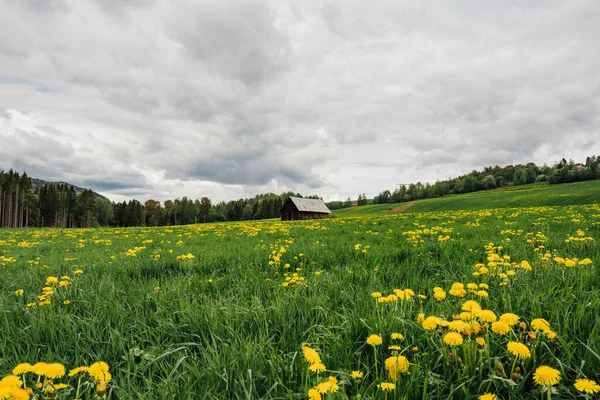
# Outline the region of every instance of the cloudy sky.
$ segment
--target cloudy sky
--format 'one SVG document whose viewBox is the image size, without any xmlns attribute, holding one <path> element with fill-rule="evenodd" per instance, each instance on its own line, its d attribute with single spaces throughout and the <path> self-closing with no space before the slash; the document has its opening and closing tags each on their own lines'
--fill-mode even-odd
<svg viewBox="0 0 600 400">
<path fill-rule="evenodd" d="M 290 190 L 323 196 L 326 200 L 356 196 L 364 191 L 369 197 L 403 182 L 434 181 L 491 165 L 526 162 L 551 163 L 563 157 L 579 160 L 600 150 L 600 3 L 596 0 L 384 1 L 178 0 L 2 0 L 0 10 L 0 169 L 15 168 L 37 178 L 66 181 L 99 191 L 113 200 L 209 196 L 213 201 L 249 197 L 261 192 Z"/>
</svg>

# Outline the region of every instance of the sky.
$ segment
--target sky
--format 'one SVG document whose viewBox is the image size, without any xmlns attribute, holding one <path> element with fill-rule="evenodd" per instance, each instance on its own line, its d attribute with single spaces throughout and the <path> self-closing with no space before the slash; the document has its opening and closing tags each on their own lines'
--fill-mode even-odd
<svg viewBox="0 0 600 400">
<path fill-rule="evenodd" d="M 327 201 L 394 190 L 399 183 L 434 182 L 488 166 L 533 162 L 551 164 L 563 158 L 583 161 L 587 155 L 600 154 L 600 3 L 596 0 L 459 0 L 455 1 L 261 0 L 2 0 L 0 10 L 0 169 L 12 168 L 41 179 L 65 181 L 103 193 L 113 201 L 210 197 L 214 202 L 249 197 L 259 193 L 291 191 L 322 196 Z"/>
</svg>

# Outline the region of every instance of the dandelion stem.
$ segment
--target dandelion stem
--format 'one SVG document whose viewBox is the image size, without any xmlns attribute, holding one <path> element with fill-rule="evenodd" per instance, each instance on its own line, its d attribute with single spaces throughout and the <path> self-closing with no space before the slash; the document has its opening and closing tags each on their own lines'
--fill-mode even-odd
<svg viewBox="0 0 600 400">
<path fill-rule="evenodd" d="M 518 357 L 515 356 L 515 358 L 511 368 L 510 374 L 509 378 L 512 379 L 512 378 L 515 368 Z"/>
<path fill-rule="evenodd" d="M 81 380 L 82 379 L 81 376 L 79 376 L 76 393 L 75 400 L 80 400 L 79 396 L 80 392 Z"/>
<path fill-rule="evenodd" d="M 375 368 L 376 374 L 376 378 L 378 378 L 379 377 L 378 372 L 377 348 L 374 346 L 373 345 L 374 355 Z"/>
</svg>

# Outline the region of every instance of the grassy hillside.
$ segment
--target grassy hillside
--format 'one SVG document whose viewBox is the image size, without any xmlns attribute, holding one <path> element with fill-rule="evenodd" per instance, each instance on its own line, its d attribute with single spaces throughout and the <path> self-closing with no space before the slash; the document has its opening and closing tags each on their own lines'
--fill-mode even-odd
<svg viewBox="0 0 600 400">
<path fill-rule="evenodd" d="M 389 211 L 404 205 L 407 212 L 451 211 L 456 210 L 474 210 L 490 208 L 500 208 L 574 205 L 591 204 L 600 202 L 600 180 L 573 183 L 552 185 L 546 183 L 520 186 L 460 195 L 451 195 L 435 199 L 426 199 L 410 203 L 396 204 L 372 205 L 334 211 L 334 215 L 342 217 L 361 215 L 370 215 Z"/>
<path fill-rule="evenodd" d="M 369 215 L 378 214 L 383 212 L 387 212 L 402 205 L 403 204 L 379 204 L 375 205 L 368 205 L 337 210 L 333 211 L 333 215 L 341 217 L 346 217 L 364 215 Z"/>
</svg>

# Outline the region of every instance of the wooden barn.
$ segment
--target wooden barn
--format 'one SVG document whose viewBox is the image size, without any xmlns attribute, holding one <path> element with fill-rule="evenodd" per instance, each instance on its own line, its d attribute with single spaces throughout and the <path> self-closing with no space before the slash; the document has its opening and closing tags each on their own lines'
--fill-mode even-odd
<svg viewBox="0 0 600 400">
<path fill-rule="evenodd" d="M 289 197 L 281 209 L 281 220 L 296 220 L 326 217 L 332 213 L 321 199 L 314 199 L 293 197 Z"/>
</svg>

